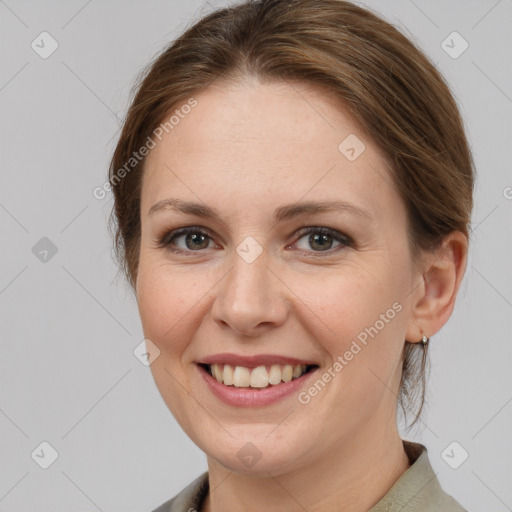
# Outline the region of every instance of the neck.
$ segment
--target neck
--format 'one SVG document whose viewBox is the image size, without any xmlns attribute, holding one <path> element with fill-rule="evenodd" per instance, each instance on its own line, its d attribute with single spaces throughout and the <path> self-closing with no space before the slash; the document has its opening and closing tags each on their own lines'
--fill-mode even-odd
<svg viewBox="0 0 512 512">
<path fill-rule="evenodd" d="M 376 430 L 360 432 L 342 445 L 335 447 L 330 447 L 329 452 L 317 457 L 315 462 L 297 470 L 276 476 L 262 477 L 253 477 L 230 471 L 208 456 L 210 490 L 204 502 L 200 512 L 219 512 L 223 510 L 237 510 L 243 512 L 254 512 L 264 510 L 268 512 L 277 512 L 285 509 L 291 512 L 324 512 L 341 509 L 347 512 L 366 512 L 381 499 L 408 468 L 409 461 L 395 425 L 390 431 L 380 433 Z"/>
</svg>

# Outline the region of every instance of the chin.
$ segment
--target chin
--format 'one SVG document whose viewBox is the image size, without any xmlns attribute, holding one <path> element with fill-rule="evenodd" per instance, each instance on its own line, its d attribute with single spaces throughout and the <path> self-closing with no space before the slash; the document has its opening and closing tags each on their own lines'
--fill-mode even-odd
<svg viewBox="0 0 512 512">
<path fill-rule="evenodd" d="M 303 442 L 290 443 L 290 437 L 284 438 L 271 438 L 270 430 L 266 424 L 265 435 L 257 434 L 252 435 L 252 430 L 245 425 L 243 438 L 230 437 L 225 431 L 222 440 L 212 443 L 210 439 L 204 443 L 198 443 L 201 449 L 211 458 L 228 470 L 241 474 L 256 476 L 268 476 L 269 472 L 273 477 L 287 472 L 300 465 L 300 459 L 304 458 L 304 454 L 297 451 L 297 446 L 303 446 Z"/>
<path fill-rule="evenodd" d="M 292 469 L 295 461 L 290 458 L 291 454 L 287 453 L 282 455 L 274 453 L 266 456 L 262 451 L 259 459 L 256 453 L 252 462 L 247 454 L 240 458 L 236 454 L 234 458 L 231 454 L 223 452 L 217 455 L 213 454 L 208 456 L 213 458 L 218 463 L 228 470 L 244 475 L 258 477 L 278 476 L 287 472 Z"/>
</svg>

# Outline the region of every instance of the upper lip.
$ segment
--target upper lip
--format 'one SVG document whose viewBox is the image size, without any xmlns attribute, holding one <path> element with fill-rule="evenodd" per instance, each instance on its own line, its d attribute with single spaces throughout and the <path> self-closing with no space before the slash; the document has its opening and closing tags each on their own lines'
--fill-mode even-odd
<svg viewBox="0 0 512 512">
<path fill-rule="evenodd" d="M 242 366 L 250 368 L 254 368 L 260 366 L 276 364 L 285 365 L 298 365 L 302 364 L 309 365 L 318 365 L 313 361 L 294 358 L 282 355 L 272 354 L 261 354 L 250 356 L 239 355 L 231 353 L 222 353 L 208 356 L 197 361 L 198 364 L 228 364 L 234 366 Z"/>
</svg>

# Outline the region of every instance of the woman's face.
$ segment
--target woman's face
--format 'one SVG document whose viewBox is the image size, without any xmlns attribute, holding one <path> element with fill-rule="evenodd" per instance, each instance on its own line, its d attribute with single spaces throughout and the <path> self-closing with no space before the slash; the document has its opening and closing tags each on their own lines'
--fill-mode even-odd
<svg viewBox="0 0 512 512">
<path fill-rule="evenodd" d="M 381 153 L 343 110 L 319 90 L 303 84 L 252 82 L 234 87 L 217 83 L 195 97 L 197 103 L 147 156 L 141 199 L 141 246 L 136 291 L 144 334 L 161 352 L 150 366 L 157 386 L 168 407 L 189 437 L 211 458 L 232 470 L 256 474 L 268 471 L 275 475 L 310 465 L 326 454 L 341 454 L 393 434 L 404 339 L 414 340 L 418 330 L 412 314 L 416 288 L 422 274 L 415 270 L 406 235 L 407 215 Z M 256 371 L 253 386 L 265 386 L 266 378 L 287 380 L 285 362 L 316 366 L 297 381 L 262 387 L 246 387 L 255 366 L 269 366 Z M 237 386 L 219 383 L 198 363 L 231 361 Z M 199 205 L 184 212 L 177 207 L 150 209 L 164 199 Z M 330 210 L 292 208 L 288 205 L 320 204 L 330 202 L 342 203 Z M 171 238 L 175 230 L 191 227 L 192 231 Z M 243 356 L 268 356 L 250 361 Z M 229 382 L 229 367 L 221 375 Z"/>
</svg>

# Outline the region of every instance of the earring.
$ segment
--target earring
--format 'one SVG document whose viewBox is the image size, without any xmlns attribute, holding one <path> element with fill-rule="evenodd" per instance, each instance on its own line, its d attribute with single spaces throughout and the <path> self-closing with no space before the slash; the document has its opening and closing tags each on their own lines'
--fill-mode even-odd
<svg viewBox="0 0 512 512">
<path fill-rule="evenodd" d="M 429 342 L 429 338 L 427 336 L 423 335 L 421 340 L 420 341 L 420 342 L 424 348 L 426 348 Z"/>
</svg>

